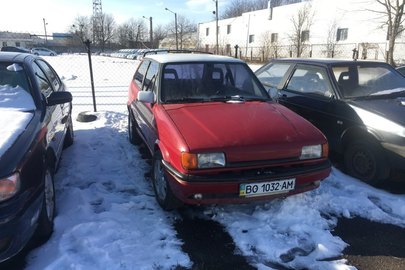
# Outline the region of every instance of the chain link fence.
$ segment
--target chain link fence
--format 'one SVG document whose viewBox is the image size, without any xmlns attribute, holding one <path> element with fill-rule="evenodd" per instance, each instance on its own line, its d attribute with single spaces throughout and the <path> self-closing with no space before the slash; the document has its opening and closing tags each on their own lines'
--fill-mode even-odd
<svg viewBox="0 0 405 270">
<path fill-rule="evenodd" d="M 92 55 L 91 60 L 94 79 L 95 103 L 93 103 L 92 86 L 90 74 L 89 58 L 87 54 L 64 54 L 53 57 L 45 57 L 48 62 L 52 65 L 72 94 L 74 101 L 74 113 L 86 111 L 94 111 L 94 106 L 99 111 L 113 111 L 126 113 L 127 109 L 126 105 L 128 97 L 128 88 L 136 69 L 140 62 L 136 60 L 114 58 L 105 56 Z"/>
</svg>

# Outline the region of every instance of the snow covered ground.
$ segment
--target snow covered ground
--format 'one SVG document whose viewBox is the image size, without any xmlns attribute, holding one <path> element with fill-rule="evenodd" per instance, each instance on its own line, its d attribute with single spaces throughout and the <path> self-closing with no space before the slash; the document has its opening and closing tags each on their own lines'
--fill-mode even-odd
<svg viewBox="0 0 405 270">
<path fill-rule="evenodd" d="M 126 91 L 138 61 L 93 57 L 93 67 L 97 73 L 95 84 L 102 81 L 110 83 L 110 87 L 104 87 L 102 93 L 108 97 L 99 99 L 106 101 L 107 110 L 98 109 L 96 121 L 87 123 L 74 122 L 75 132 L 75 143 L 64 152 L 60 167 L 55 177 L 57 193 L 57 214 L 54 233 L 49 241 L 30 253 L 27 258 L 27 269 L 110 269 L 172 269 L 178 266 L 191 267 L 193 263 L 181 249 L 181 242 L 177 237 L 173 225 L 179 215 L 175 212 L 163 212 L 155 201 L 151 185 L 144 179 L 151 166 L 142 157 L 137 148 L 129 143 L 127 137 Z M 317 190 L 280 200 L 246 205 L 221 205 L 205 207 L 203 216 L 221 223 L 232 237 L 238 249 L 257 269 L 271 269 L 266 262 L 273 262 L 297 269 L 355 269 L 342 260 L 323 260 L 339 256 L 347 244 L 331 233 L 337 222 L 337 216 L 351 217 L 360 216 L 377 222 L 394 224 L 405 228 L 405 195 L 393 195 L 366 185 L 334 168 L 331 174 Z M 74 97 L 75 114 L 92 109 L 91 95 L 84 92 L 90 89 L 80 84 L 80 79 L 87 83 L 88 69 L 72 69 L 78 62 L 82 66 L 86 65 L 87 56 L 62 55 L 46 58 L 63 78 Z M 111 78 L 115 73 L 119 69 L 119 78 Z"/>
</svg>

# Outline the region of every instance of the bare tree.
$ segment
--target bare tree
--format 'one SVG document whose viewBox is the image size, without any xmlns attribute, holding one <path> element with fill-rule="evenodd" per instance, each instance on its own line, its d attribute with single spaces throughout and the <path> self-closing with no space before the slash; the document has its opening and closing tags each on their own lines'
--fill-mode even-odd
<svg viewBox="0 0 405 270">
<path fill-rule="evenodd" d="M 146 32 L 147 30 L 144 20 L 140 19 L 136 20 L 132 18 L 124 23 L 118 27 L 116 32 L 117 32 L 118 43 L 122 46 L 126 47 L 127 48 L 137 48 L 141 47 L 141 43 L 144 39 L 147 34 Z"/>
<path fill-rule="evenodd" d="M 225 8 L 222 14 L 221 18 L 228 18 L 237 17 L 242 15 L 242 13 L 252 11 L 263 9 L 267 9 L 268 1 L 266 0 L 232 0 Z"/>
<path fill-rule="evenodd" d="M 405 18 L 404 19 L 404 14 L 405 0 L 375 0 L 379 5 L 383 7 L 383 10 L 371 10 L 371 11 L 380 15 L 380 17 L 383 21 L 383 25 L 387 27 L 387 31 L 388 49 L 386 57 L 386 62 L 392 65 L 395 65 L 394 57 L 394 53 L 396 40 L 403 31 L 405 30 L 403 26 Z"/>
<path fill-rule="evenodd" d="M 162 25 L 160 24 L 156 26 L 155 25 L 153 33 L 154 35 L 154 48 L 157 48 L 160 42 L 161 41 L 165 38 L 167 37 L 167 31 L 165 27 Z"/>
<path fill-rule="evenodd" d="M 79 39 L 80 43 L 84 42 L 86 40 L 91 36 L 90 32 L 91 26 L 90 18 L 85 16 L 80 16 L 76 17 L 70 29 L 71 34 L 72 33 Z"/>
<path fill-rule="evenodd" d="M 301 57 L 302 54 L 307 42 L 309 41 L 310 28 L 311 28 L 313 21 L 314 15 L 311 4 L 307 2 L 303 7 L 299 9 L 296 15 L 291 18 L 291 21 L 293 26 L 293 30 L 291 35 L 289 36 L 291 44 L 295 50 L 296 54 L 296 57 Z"/>
<path fill-rule="evenodd" d="M 185 41 L 186 35 L 197 31 L 197 25 L 189 20 L 189 19 L 181 15 L 177 15 L 177 32 L 179 45 L 179 49 L 183 49 L 183 45 Z M 167 27 L 168 28 L 170 33 L 174 35 L 175 35 L 176 31 L 176 27 L 174 19 Z"/>
<path fill-rule="evenodd" d="M 337 23 L 336 19 L 335 19 L 330 22 L 330 23 L 327 30 L 326 47 L 326 53 L 327 57 L 332 58 L 334 57 L 336 52 L 337 36 L 338 23 Z"/>
</svg>

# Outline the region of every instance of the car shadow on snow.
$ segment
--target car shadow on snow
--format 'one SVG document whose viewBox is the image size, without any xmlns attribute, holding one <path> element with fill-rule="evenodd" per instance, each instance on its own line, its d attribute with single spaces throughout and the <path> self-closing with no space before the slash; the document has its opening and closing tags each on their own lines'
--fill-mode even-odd
<svg viewBox="0 0 405 270">
<path fill-rule="evenodd" d="M 405 247 L 403 243 L 405 243 L 405 229 L 394 225 L 378 223 L 359 217 L 349 219 L 345 218 L 339 218 L 338 223 L 332 233 L 338 236 L 349 245 L 343 252 L 344 258 L 348 260 L 348 264 L 355 266 L 358 269 L 374 270 L 387 269 L 395 270 L 405 269 Z"/>
<path fill-rule="evenodd" d="M 180 218 L 174 223 L 174 227 L 177 233 L 178 238 L 183 241 L 182 250 L 189 255 L 190 259 L 193 263 L 192 269 L 214 269 L 232 269 L 251 270 L 257 269 L 248 264 L 245 257 L 239 254 L 231 236 L 226 232 L 221 224 L 216 221 L 202 218 L 195 215 L 195 209 L 199 207 L 189 207 L 178 210 Z"/>
</svg>

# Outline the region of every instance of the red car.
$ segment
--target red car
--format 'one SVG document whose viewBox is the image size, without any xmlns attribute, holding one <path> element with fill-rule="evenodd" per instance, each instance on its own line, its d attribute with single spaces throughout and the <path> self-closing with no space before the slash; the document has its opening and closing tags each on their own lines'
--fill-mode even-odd
<svg viewBox="0 0 405 270">
<path fill-rule="evenodd" d="M 283 197 L 317 188 L 322 180 L 330 174 L 331 165 L 328 159 L 328 144 L 324 135 L 310 123 L 285 107 L 273 101 L 246 63 L 238 59 L 207 54 L 170 53 L 146 55 L 135 73 L 129 88 L 128 111 L 128 129 L 130 143 L 137 144 L 143 142 L 153 156 L 152 180 L 156 198 L 163 209 L 170 210 L 182 204 L 236 203 L 270 199 L 276 197 Z"/>
</svg>

